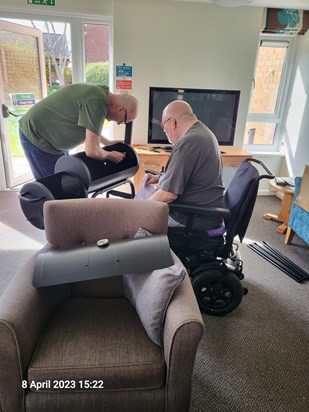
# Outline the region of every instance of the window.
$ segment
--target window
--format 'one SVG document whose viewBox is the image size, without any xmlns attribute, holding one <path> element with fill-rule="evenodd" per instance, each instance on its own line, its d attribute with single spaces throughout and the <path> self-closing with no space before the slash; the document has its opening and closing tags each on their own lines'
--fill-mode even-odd
<svg viewBox="0 0 309 412">
<path fill-rule="evenodd" d="M 88 23 L 84 23 L 84 35 L 85 79 L 85 81 L 105 85 L 109 87 L 110 77 L 109 51 L 110 47 L 110 25 L 106 24 Z M 105 120 L 102 133 L 106 138 L 110 138 L 112 134 L 111 126 L 109 122 Z"/>
<path fill-rule="evenodd" d="M 11 12 L 0 11 L 0 20 L 15 25 L 21 30 L 27 28 L 40 32 L 41 43 L 43 47 L 42 80 L 48 94 L 67 84 L 88 81 L 102 83 L 107 85 L 111 84 L 112 76 L 110 72 L 112 22 L 111 18 L 105 18 L 93 16 L 79 17 L 54 13 L 42 14 Z M 37 73 L 38 58 L 34 53 L 35 46 L 31 48 L 30 37 L 26 43 L 26 36 L 10 35 L 10 42 L 8 42 L 6 29 L 5 33 L 0 32 L 0 43 L 3 44 L 5 39 L 6 50 L 1 47 L 0 70 L 0 90 L 1 102 L 5 103 L 16 116 L 23 114 L 34 103 L 42 99 L 45 95 L 40 88 L 40 77 Z M 32 177 L 28 163 L 25 158 L 19 142 L 18 133 L 18 117 L 10 116 L 6 122 L 8 126 L 0 130 L 3 144 L 5 148 L 4 159 L 7 186 L 24 183 Z M 112 137 L 112 127 L 105 120 L 103 133 L 105 137 Z M 10 97 L 15 94 L 27 96 L 31 105 Z M 81 151 L 85 149 L 82 144 L 74 151 Z M 10 74 L 10 79 L 2 74 L 3 70 Z M 10 54 L 5 53 L 8 49 Z M 3 130 L 7 131 L 4 136 Z M 5 77 L 5 82 L 1 80 Z"/>
<path fill-rule="evenodd" d="M 244 141 L 247 150 L 255 151 L 257 150 L 266 151 L 279 151 L 284 121 L 286 110 L 285 110 L 288 99 L 289 86 L 293 69 L 291 62 L 291 57 L 295 52 L 295 47 L 293 47 L 297 41 L 294 37 L 287 38 L 263 35 L 261 37 L 252 89 L 250 107 L 245 130 Z"/>
</svg>

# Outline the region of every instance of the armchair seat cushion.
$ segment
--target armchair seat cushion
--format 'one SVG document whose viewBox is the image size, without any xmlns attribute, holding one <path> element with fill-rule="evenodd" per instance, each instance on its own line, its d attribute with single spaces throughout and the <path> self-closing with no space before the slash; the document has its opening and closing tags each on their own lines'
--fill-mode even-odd
<svg viewBox="0 0 309 412">
<path fill-rule="evenodd" d="M 103 390 L 146 388 L 160 388 L 165 385 L 166 367 L 162 350 L 150 340 L 145 331 L 136 312 L 127 299 L 123 298 L 98 298 L 70 297 L 61 305 L 48 322 L 35 351 L 28 370 L 28 383 L 31 389 L 36 390 L 34 383 L 47 381 L 48 383 L 41 391 L 89 391 L 89 387 L 85 387 L 85 381 L 104 381 L 97 384 L 97 390 Z M 75 381 L 66 385 L 58 385 L 58 381 Z"/>
</svg>

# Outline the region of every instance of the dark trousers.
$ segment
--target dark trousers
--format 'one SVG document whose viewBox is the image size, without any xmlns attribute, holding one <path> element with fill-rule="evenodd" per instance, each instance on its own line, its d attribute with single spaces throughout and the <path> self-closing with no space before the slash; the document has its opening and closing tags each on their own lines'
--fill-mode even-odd
<svg viewBox="0 0 309 412">
<path fill-rule="evenodd" d="M 35 179 L 37 180 L 50 175 L 54 174 L 54 168 L 56 163 L 59 158 L 65 155 L 65 153 L 57 154 L 53 154 L 47 153 L 41 150 L 29 141 L 19 128 L 19 133 L 20 141 L 26 157 L 29 163 L 32 172 Z"/>
</svg>

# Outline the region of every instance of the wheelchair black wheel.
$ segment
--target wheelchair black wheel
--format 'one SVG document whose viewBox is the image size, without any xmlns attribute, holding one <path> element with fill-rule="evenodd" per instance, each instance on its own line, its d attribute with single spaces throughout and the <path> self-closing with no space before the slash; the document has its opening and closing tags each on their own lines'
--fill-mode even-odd
<svg viewBox="0 0 309 412">
<path fill-rule="evenodd" d="M 195 274 L 191 281 L 200 309 L 203 313 L 216 316 L 226 314 L 231 312 L 237 308 L 241 301 L 243 296 L 243 288 L 240 281 L 234 273 L 228 272 L 225 274 L 219 271 L 204 271 Z"/>
</svg>

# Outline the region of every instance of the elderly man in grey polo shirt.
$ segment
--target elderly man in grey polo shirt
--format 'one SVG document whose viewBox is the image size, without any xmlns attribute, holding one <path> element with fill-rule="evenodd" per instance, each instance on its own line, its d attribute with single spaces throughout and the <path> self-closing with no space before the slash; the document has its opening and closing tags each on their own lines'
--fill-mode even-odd
<svg viewBox="0 0 309 412">
<path fill-rule="evenodd" d="M 212 206 L 223 207 L 223 201 L 224 187 L 222 179 L 223 166 L 219 146 L 216 137 L 208 127 L 198 120 L 189 104 L 184 101 L 176 100 L 167 105 L 163 112 L 161 125 L 170 142 L 174 145 L 163 175 L 159 176 L 147 174 L 145 185 L 158 184 L 157 189 L 149 199 L 169 203 L 176 200 L 204 207 Z M 212 218 L 195 218 L 192 226 L 207 229 L 215 228 L 220 225 L 222 219 Z M 178 212 L 171 212 L 168 226 L 183 226 L 186 222 L 186 215 Z"/>
</svg>

